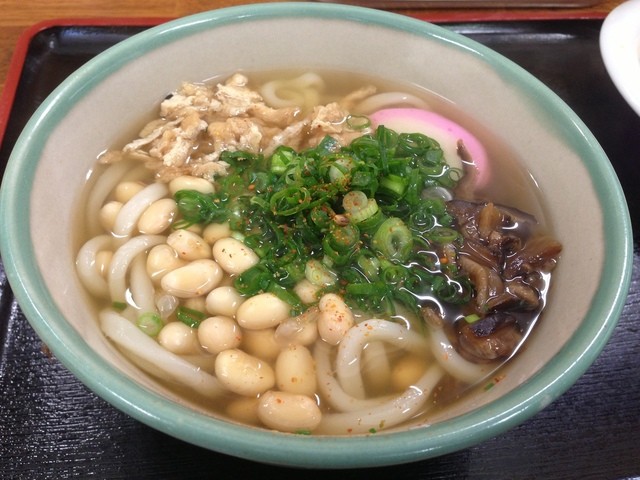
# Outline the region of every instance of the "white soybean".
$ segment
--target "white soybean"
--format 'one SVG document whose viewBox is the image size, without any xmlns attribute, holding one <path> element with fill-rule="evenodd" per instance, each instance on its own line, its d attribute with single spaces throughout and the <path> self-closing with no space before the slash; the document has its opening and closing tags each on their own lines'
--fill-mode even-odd
<svg viewBox="0 0 640 480">
<path fill-rule="evenodd" d="M 245 424 L 254 425 L 259 425 L 259 420 L 257 412 L 258 408 L 259 400 L 257 397 L 240 397 L 230 401 L 224 412 L 231 418 Z"/>
<path fill-rule="evenodd" d="M 281 431 L 293 433 L 303 431 L 313 431 L 320 423 L 322 416 L 320 409 L 313 399 L 307 396 L 285 392 L 268 391 L 260 397 L 258 408 L 258 417 L 266 426 Z"/>
<path fill-rule="evenodd" d="M 142 190 L 143 190 L 145 186 L 142 182 L 129 181 L 125 181 L 120 183 L 115 187 L 114 192 L 114 196 L 115 200 L 124 204 L 125 203 Z"/>
<path fill-rule="evenodd" d="M 230 227 L 228 223 L 213 223 L 206 226 L 203 231 L 202 235 L 204 239 L 208 244 L 213 245 L 217 241 L 223 238 L 227 238 L 231 235 L 231 231 Z"/>
<path fill-rule="evenodd" d="M 200 236 L 202 236 L 203 229 L 202 225 L 198 224 L 193 224 L 183 230 L 191 232 L 196 234 Z"/>
<path fill-rule="evenodd" d="M 200 352 L 200 345 L 198 340 L 196 331 L 180 321 L 174 321 L 166 324 L 160 331 L 157 338 L 159 344 L 171 352 L 180 355 L 195 354 Z"/>
<path fill-rule="evenodd" d="M 277 342 L 275 334 L 275 329 L 269 328 L 270 329 L 258 330 L 243 330 L 243 335 L 242 348 L 250 354 L 262 359 L 270 362 L 276 359 L 282 348 L 281 344 Z"/>
<path fill-rule="evenodd" d="M 200 323 L 197 331 L 198 335 L 198 339 L 202 347 L 211 353 L 216 354 L 229 349 L 237 348 L 240 344 L 242 340 L 242 331 L 236 322 L 231 318 L 223 316 L 216 316 L 207 318 Z"/>
<path fill-rule="evenodd" d="M 212 183 L 203 178 L 184 175 L 173 179 L 169 184 L 169 190 L 173 196 L 178 190 L 194 190 L 204 194 L 214 193 L 214 187 Z"/>
<path fill-rule="evenodd" d="M 232 392 L 246 396 L 255 396 L 264 392 L 272 388 L 275 383 L 275 374 L 272 368 L 269 364 L 262 360 L 237 349 L 230 349 L 219 353 L 216 359 L 215 368 L 216 376 L 221 383 Z"/>
<path fill-rule="evenodd" d="M 248 329 L 256 330 L 268 328 L 276 326 L 289 317 L 291 306 L 271 293 L 262 293 L 249 298 L 242 303 L 239 307 L 236 314 L 236 319 L 241 327 Z"/>
<path fill-rule="evenodd" d="M 308 280 L 304 279 L 297 283 L 294 287 L 294 291 L 298 296 L 302 302 L 306 304 L 310 304 L 315 303 L 318 299 L 318 294 L 320 290 L 320 287 L 315 285 Z"/>
<path fill-rule="evenodd" d="M 346 333 L 355 323 L 353 313 L 340 296 L 330 293 L 323 296 L 320 300 L 319 304 L 320 314 L 317 321 L 319 334 L 324 341 L 332 345 L 338 345 Z"/>
<path fill-rule="evenodd" d="M 103 205 L 99 212 L 99 223 L 106 231 L 111 232 L 114 226 L 116 218 L 122 207 L 123 203 L 116 201 L 110 201 Z"/>
<path fill-rule="evenodd" d="M 212 251 L 214 258 L 223 269 L 230 274 L 240 274 L 251 267 L 255 265 L 259 262 L 259 258 L 255 252 L 239 240 L 230 237 L 217 240 L 213 245 Z"/>
<path fill-rule="evenodd" d="M 159 234 L 167 230 L 174 220 L 178 212 L 177 203 L 171 198 L 163 198 L 152 203 L 142 214 L 138 221 L 138 230 L 144 234 Z"/>
<path fill-rule="evenodd" d="M 204 240 L 201 236 L 196 233 L 183 229 L 172 232 L 167 238 L 167 244 L 171 246 L 178 254 L 179 257 L 189 261 L 201 259 L 207 259 L 211 258 L 211 248 Z"/>
<path fill-rule="evenodd" d="M 231 317 L 235 317 L 239 306 L 243 303 L 244 299 L 236 289 L 232 286 L 219 286 L 211 291 L 206 298 L 206 311 L 213 315 L 221 315 Z"/>
<path fill-rule="evenodd" d="M 100 274 L 103 278 L 107 279 L 111 261 L 113 257 L 113 252 L 108 250 L 101 250 L 96 253 L 95 260 L 95 268 Z"/>
<path fill-rule="evenodd" d="M 406 355 L 395 362 L 391 370 L 391 384 L 396 391 L 403 391 L 415 384 L 424 373 L 426 369 L 425 359 L 416 355 Z"/>
<path fill-rule="evenodd" d="M 184 266 L 171 271 L 162 277 L 161 282 L 161 287 L 168 293 L 180 298 L 192 298 L 207 294 L 218 285 L 223 275 L 222 271 L 215 261 L 207 259 L 196 260 Z"/>
<path fill-rule="evenodd" d="M 276 380 L 276 385 L 278 389 L 284 392 L 313 396 L 316 390 L 317 383 L 316 378 L 315 363 L 311 352 L 305 347 L 301 345 L 293 345 L 281 351 L 277 358 L 275 366 Z"/>
<path fill-rule="evenodd" d="M 202 295 L 202 296 L 195 297 L 184 299 L 182 303 L 184 307 L 204 313 L 206 310 L 206 296 Z"/>
<path fill-rule="evenodd" d="M 275 337 L 278 343 L 284 347 L 292 345 L 303 345 L 305 346 L 313 344 L 318 338 L 317 319 L 320 310 L 316 307 L 311 307 L 298 316 L 289 318 L 280 323 L 276 329 L 275 333 Z"/>
<path fill-rule="evenodd" d="M 188 264 L 179 257 L 176 251 L 170 246 L 166 244 L 161 244 L 153 247 L 147 256 L 147 265 L 146 263 L 147 272 L 151 278 L 155 283 L 159 283 L 162 278 L 169 272 Z"/>
</svg>

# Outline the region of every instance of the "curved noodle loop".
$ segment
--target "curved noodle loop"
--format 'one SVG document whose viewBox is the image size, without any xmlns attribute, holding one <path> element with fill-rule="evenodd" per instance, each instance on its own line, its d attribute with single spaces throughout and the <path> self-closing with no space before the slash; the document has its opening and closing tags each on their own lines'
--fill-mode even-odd
<svg viewBox="0 0 640 480">
<path fill-rule="evenodd" d="M 360 114 L 368 115 L 380 110 L 388 108 L 392 106 L 397 106 L 421 108 L 425 109 L 428 108 L 428 103 L 416 96 L 405 92 L 386 92 L 370 96 L 358 104 L 354 109 L 354 111 Z"/>
<path fill-rule="evenodd" d="M 93 295 L 100 298 L 108 298 L 109 294 L 109 287 L 107 282 L 97 270 L 96 257 L 99 251 L 110 249 L 113 244 L 111 235 L 98 235 L 85 242 L 79 251 L 76 258 L 76 268 L 81 281 L 85 288 Z"/>
<path fill-rule="evenodd" d="M 167 185 L 162 183 L 152 183 L 131 198 L 128 202 L 124 204 L 117 216 L 115 222 L 113 229 L 113 234 L 118 238 L 126 238 L 130 237 L 135 227 L 138 220 L 144 211 L 155 201 L 165 197 L 169 191 Z"/>
<path fill-rule="evenodd" d="M 433 390 L 444 374 L 443 369 L 436 363 L 427 368 L 417 381 L 400 394 L 367 399 L 362 375 L 363 371 L 362 352 L 371 343 L 387 343 L 407 352 L 426 357 L 428 350 L 427 340 L 419 334 L 391 321 L 376 319 L 371 319 L 360 323 L 349 330 L 337 349 L 335 372 L 337 376 L 332 376 L 331 349 L 329 345 L 321 343 L 316 346 L 315 357 L 321 393 L 338 413 L 325 414 L 317 432 L 323 434 L 348 434 L 365 433 L 395 426 L 422 412 Z"/>
<path fill-rule="evenodd" d="M 112 301 L 121 302 L 125 301 L 127 288 L 126 281 L 126 276 L 129 268 L 136 256 L 146 251 L 152 247 L 160 244 L 166 242 L 166 237 L 158 235 L 139 235 L 129 240 L 117 249 L 112 258 L 109 276 L 109 290 Z"/>
<path fill-rule="evenodd" d="M 352 412 L 325 414 L 318 428 L 314 433 L 325 434 L 350 434 L 373 433 L 378 430 L 395 426 L 415 416 L 425 409 L 425 405 L 433 390 L 440 381 L 444 373 L 440 366 L 436 364 L 428 368 L 415 385 L 408 388 L 402 394 L 388 402 L 368 409 Z"/>
<path fill-rule="evenodd" d="M 320 94 L 325 88 L 324 81 L 317 73 L 309 72 L 288 80 L 275 80 L 265 83 L 260 90 L 261 95 L 267 104 L 274 108 L 296 107 L 300 107 L 307 110 L 318 104 L 320 100 Z"/>
<path fill-rule="evenodd" d="M 349 330 L 339 346 L 336 362 L 336 373 L 342 387 L 349 394 L 357 398 L 365 398 L 366 394 L 361 369 L 361 356 L 364 348 L 369 342 L 378 341 L 384 341 L 418 355 L 424 356 L 428 349 L 428 345 L 424 337 L 400 325 L 390 321 L 377 319 L 371 319 L 360 323 Z"/>
<path fill-rule="evenodd" d="M 379 406 L 393 398 L 392 396 L 367 399 L 362 399 L 354 397 L 345 392 L 338 380 L 333 376 L 334 370 L 331 364 L 331 346 L 324 342 L 320 342 L 315 346 L 314 355 L 318 380 L 318 384 L 319 392 L 334 409 L 341 412 L 347 412 L 362 411 Z"/>
<path fill-rule="evenodd" d="M 454 377 L 468 384 L 475 384 L 490 374 L 496 367 L 494 364 L 477 364 L 464 359 L 456 350 L 447 337 L 443 329 L 429 325 L 430 341 L 431 348 L 437 361 L 445 371 Z"/>
<path fill-rule="evenodd" d="M 157 376 L 167 376 L 173 380 L 193 389 L 208 397 L 215 397 L 223 393 L 224 389 L 215 377 L 205 372 L 196 366 L 163 348 L 156 341 L 145 334 L 126 318 L 111 310 L 104 310 L 99 314 L 102 332 L 121 348 L 129 353 L 139 367 Z"/>
</svg>

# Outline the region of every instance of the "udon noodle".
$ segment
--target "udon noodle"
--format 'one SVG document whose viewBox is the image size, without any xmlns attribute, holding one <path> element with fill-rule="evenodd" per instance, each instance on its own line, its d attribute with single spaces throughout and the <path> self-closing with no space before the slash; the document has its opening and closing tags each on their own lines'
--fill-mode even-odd
<svg viewBox="0 0 640 480">
<path fill-rule="evenodd" d="M 102 155 L 88 188 L 82 232 L 86 232 L 77 255 L 77 274 L 96 302 L 101 330 L 121 352 L 154 378 L 230 420 L 292 433 L 317 434 L 369 434 L 421 420 L 489 377 L 520 348 L 543 309 L 550 278 L 562 246 L 546 233 L 536 205 L 531 207 L 536 216 L 522 212 L 521 198 L 535 198 L 533 190 L 507 206 L 497 170 L 503 168 L 492 142 L 460 125 L 466 118 L 424 92 L 369 79 L 330 72 L 253 74 L 251 79 L 239 73 L 217 82 L 185 83 L 161 101 L 158 117 L 145 125 L 133 140 Z"/>
</svg>

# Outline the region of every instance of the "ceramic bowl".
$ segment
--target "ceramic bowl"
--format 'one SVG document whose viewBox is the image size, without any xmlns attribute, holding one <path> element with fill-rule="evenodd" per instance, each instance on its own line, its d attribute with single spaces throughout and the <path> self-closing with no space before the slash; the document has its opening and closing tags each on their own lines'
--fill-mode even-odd
<svg viewBox="0 0 640 480">
<path fill-rule="evenodd" d="M 640 116 L 640 0 L 630 0 L 619 5 L 604 20 L 600 34 L 600 47 L 605 66 L 615 85 L 623 97 L 636 113 Z"/>
<path fill-rule="evenodd" d="M 275 3 L 220 9 L 172 21 L 139 34 L 111 48 L 71 75 L 42 105 L 26 126 L 11 156 L 1 187 L 1 251 L 10 284 L 29 322 L 57 358 L 96 394 L 140 421 L 177 438 L 220 452 L 270 464 L 323 468 L 376 466 L 415 461 L 469 447 L 515 426 L 550 404 L 578 379 L 598 355 L 613 331 L 628 289 L 631 266 L 631 232 L 626 204 L 615 173 L 598 143 L 578 117 L 542 83 L 502 56 L 464 37 L 425 22 L 377 10 L 331 4 Z M 74 271 L 75 249 L 74 237 L 80 194 L 97 155 L 124 137 L 124 126 L 137 124 L 169 92 L 186 79 L 196 81 L 239 70 L 272 70 L 292 67 L 343 70 L 408 82 L 428 88 L 481 122 L 484 127 L 507 141 L 539 187 L 551 228 L 564 247 L 544 317 L 528 340 L 530 344 L 503 370 L 504 380 L 480 395 L 466 398 L 433 419 L 431 425 L 379 434 L 348 437 L 301 436 L 246 427 L 209 415 L 171 393 L 124 359 L 101 334 L 91 305 L 84 294 Z"/>
</svg>

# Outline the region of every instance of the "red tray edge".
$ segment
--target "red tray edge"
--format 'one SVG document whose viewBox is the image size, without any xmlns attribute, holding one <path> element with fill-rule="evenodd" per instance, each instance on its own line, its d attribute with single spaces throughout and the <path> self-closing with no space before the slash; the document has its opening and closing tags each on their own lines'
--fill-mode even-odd
<svg viewBox="0 0 640 480">
<path fill-rule="evenodd" d="M 46 20 L 35 24 L 25 29 L 20 35 L 11 59 L 3 90 L 0 96 L 0 146 L 4 137 L 22 72 L 27 56 L 30 43 L 37 34 L 49 28 L 71 26 L 133 26 L 154 27 L 174 18 L 154 17 L 124 17 L 120 18 L 104 17 L 92 18 L 62 18 Z M 448 12 L 427 11 L 416 13 L 407 12 L 405 15 L 424 21 L 438 23 L 471 22 L 504 21 L 594 20 L 604 18 L 607 14 L 599 12 L 580 12 L 561 10 L 549 10 L 532 12 L 527 10 L 475 11 L 456 10 Z"/>
<path fill-rule="evenodd" d="M 9 64 L 4 86 L 0 96 L 0 146 L 2 144 L 19 84 L 23 69 L 31 42 L 38 33 L 53 27 L 78 26 L 135 26 L 152 27 L 170 20 L 170 18 L 101 18 L 63 18 L 47 20 L 37 23 L 25 29 L 19 36 Z"/>
</svg>

